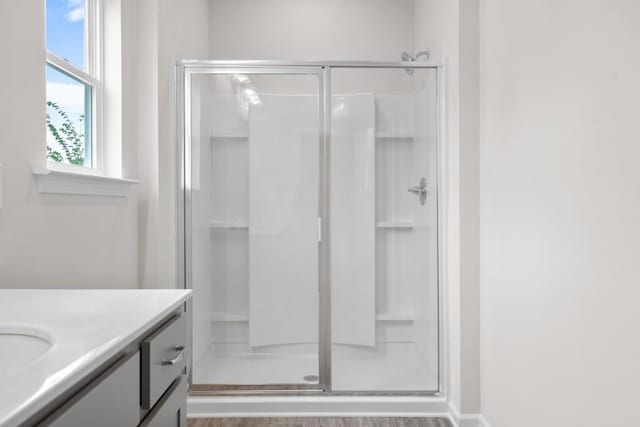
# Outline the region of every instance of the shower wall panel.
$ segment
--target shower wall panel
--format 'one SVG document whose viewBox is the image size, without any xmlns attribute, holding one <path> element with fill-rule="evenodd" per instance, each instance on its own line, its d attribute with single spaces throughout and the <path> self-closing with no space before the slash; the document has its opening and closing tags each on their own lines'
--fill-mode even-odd
<svg viewBox="0 0 640 427">
<path fill-rule="evenodd" d="M 425 268 L 435 272 L 434 264 L 414 264 L 415 250 L 426 250 L 415 245 L 421 210 L 416 207 L 411 196 L 398 188 L 399 183 L 406 185 L 416 180 L 418 172 L 424 168 L 415 162 L 435 161 L 420 138 L 430 137 L 430 144 L 434 144 L 433 124 L 425 119 L 427 101 L 404 95 L 353 94 L 334 96 L 332 102 L 332 225 L 331 229 L 333 298 L 332 321 L 335 326 L 332 341 L 336 343 L 372 346 L 378 343 L 407 342 L 417 340 L 426 351 L 433 339 L 421 340 L 422 334 L 414 333 L 413 319 L 430 319 L 423 329 L 430 330 L 434 316 L 425 309 L 423 293 L 430 291 L 423 287 Z M 308 322 L 304 322 L 306 333 L 282 330 L 280 338 L 249 340 L 250 328 L 256 333 L 257 318 L 250 313 L 250 294 L 258 302 L 258 269 L 251 276 L 250 219 L 250 179 L 261 185 L 258 171 L 251 172 L 250 138 L 263 140 L 277 128 L 249 130 L 249 125 L 256 120 L 254 109 L 248 112 L 246 121 L 239 120 L 235 96 L 217 95 L 212 100 L 214 134 L 209 168 L 204 161 L 203 176 L 210 176 L 213 195 L 212 214 L 213 233 L 211 259 L 213 304 L 211 341 L 215 343 L 244 343 L 254 345 L 311 342 Z M 283 110 L 288 123 L 299 122 L 296 115 L 315 107 L 298 95 L 262 95 L 261 99 L 277 98 L 290 108 Z M 277 294 L 280 300 L 287 301 L 292 294 L 267 284 L 260 292 Z M 278 162 L 272 151 L 252 156 Z M 433 232 L 437 217 L 432 213 L 429 233 Z M 281 158 L 291 159 L 293 152 L 280 151 Z M 273 256 L 285 257 L 283 253 L 271 250 Z M 291 264 L 296 263 L 300 254 L 294 253 Z M 285 187 L 273 184 L 272 192 Z M 308 222 L 314 233 L 318 224 Z M 260 315 L 270 317 L 268 309 Z M 435 175 L 435 162 L 431 170 Z M 259 203 L 256 195 L 253 204 Z M 274 199 L 282 196 L 271 194 Z"/>
<path fill-rule="evenodd" d="M 415 144 L 412 167 L 415 171 L 423 171 L 429 185 L 425 205 L 412 204 L 412 216 L 414 220 L 414 236 L 412 251 L 424 255 L 419 258 L 414 258 L 409 270 L 411 274 L 410 281 L 412 285 L 411 293 L 413 297 L 412 310 L 414 314 L 413 331 L 414 341 L 425 363 L 432 372 L 438 372 L 438 344 L 439 339 L 438 310 L 438 244 L 437 238 L 438 220 L 437 128 L 436 77 L 432 72 L 416 82 L 415 93 L 411 100 L 412 106 L 412 116 L 415 132 Z M 432 388 L 437 388 L 437 376 L 432 376 L 428 385 Z"/>
<path fill-rule="evenodd" d="M 209 164 L 210 152 L 209 136 L 211 131 L 211 120 L 207 120 L 211 113 L 211 104 L 205 94 L 209 91 L 206 79 L 194 78 L 193 82 L 194 90 L 192 101 L 191 146 L 195 159 L 192 163 L 192 184 L 191 201 L 193 214 L 191 218 L 192 232 L 192 287 L 198 298 L 193 298 L 193 357 L 196 361 L 206 352 L 210 344 L 211 329 L 210 314 L 213 308 L 213 299 L 212 278 L 214 273 L 211 262 L 212 244 L 209 233 L 210 212 L 212 207 L 211 180 L 213 171 Z"/>
<path fill-rule="evenodd" d="M 299 343 L 318 343 L 318 192 L 319 180 L 318 107 L 317 96 L 302 96 L 260 95 L 261 105 L 249 107 L 249 331 L 250 346 Z"/>
<path fill-rule="evenodd" d="M 375 342 L 375 139 L 375 103 L 373 94 L 332 96 L 331 185 L 331 266 L 333 343 L 374 346 Z"/>
</svg>

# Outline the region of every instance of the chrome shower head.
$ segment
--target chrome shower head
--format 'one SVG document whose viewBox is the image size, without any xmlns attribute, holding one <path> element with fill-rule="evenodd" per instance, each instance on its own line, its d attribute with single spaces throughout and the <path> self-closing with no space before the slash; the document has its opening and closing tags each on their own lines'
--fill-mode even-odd
<svg viewBox="0 0 640 427">
<path fill-rule="evenodd" d="M 401 56 L 401 60 L 404 62 L 411 62 L 416 61 L 416 57 L 415 57 L 406 52 L 407 51 L 403 52 Z"/>
<path fill-rule="evenodd" d="M 414 55 L 412 55 L 407 52 L 406 51 L 401 54 L 401 61 L 406 62 L 413 62 L 417 61 L 420 57 L 424 56 L 428 62 L 429 58 L 430 60 L 430 51 L 431 50 L 427 49 L 426 50 L 420 51 Z M 405 70 L 409 75 L 413 75 L 414 70 L 411 68 L 405 68 Z"/>
</svg>

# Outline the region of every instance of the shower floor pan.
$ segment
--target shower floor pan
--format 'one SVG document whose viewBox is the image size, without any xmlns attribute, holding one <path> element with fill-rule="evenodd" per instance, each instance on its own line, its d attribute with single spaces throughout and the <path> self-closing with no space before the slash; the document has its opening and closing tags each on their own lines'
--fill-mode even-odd
<svg viewBox="0 0 640 427">
<path fill-rule="evenodd" d="M 287 351 L 287 346 L 275 346 L 254 350 L 243 344 L 213 344 L 193 365 L 193 384 L 202 385 L 229 385 L 234 386 L 264 384 L 314 384 L 312 376 L 318 375 L 318 357 L 310 350 L 318 347 L 309 345 L 306 353 L 303 345 L 290 346 L 293 351 Z M 430 367 L 413 343 L 386 343 L 378 344 L 375 348 L 346 345 L 334 345 L 332 352 L 332 391 L 426 391 L 437 390 L 438 379 L 435 367 Z"/>
</svg>

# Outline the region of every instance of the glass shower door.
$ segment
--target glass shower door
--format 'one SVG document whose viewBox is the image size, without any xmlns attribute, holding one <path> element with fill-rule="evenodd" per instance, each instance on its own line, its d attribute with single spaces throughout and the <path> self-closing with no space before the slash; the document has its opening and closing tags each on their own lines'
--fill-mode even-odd
<svg viewBox="0 0 640 427">
<path fill-rule="evenodd" d="M 331 69 L 330 220 L 331 254 L 331 390 L 346 392 L 435 392 L 439 390 L 438 285 L 437 84 L 436 69 L 377 68 L 373 67 L 349 68 L 345 66 Z"/>
<path fill-rule="evenodd" d="M 186 137 L 190 142 L 187 188 L 190 210 L 187 214 L 191 253 L 186 266 L 193 292 L 193 388 L 215 388 L 319 389 L 319 261 L 318 236 L 320 141 L 322 123 L 320 89 L 321 68 L 220 68 L 188 69 L 186 77 Z"/>
</svg>

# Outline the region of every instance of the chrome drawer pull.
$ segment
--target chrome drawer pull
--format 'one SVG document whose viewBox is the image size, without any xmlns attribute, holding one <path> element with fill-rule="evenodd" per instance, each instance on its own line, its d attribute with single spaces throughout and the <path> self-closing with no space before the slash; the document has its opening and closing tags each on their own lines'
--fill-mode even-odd
<svg viewBox="0 0 640 427">
<path fill-rule="evenodd" d="M 182 360 L 184 356 L 185 346 L 175 346 L 175 350 L 179 351 L 178 352 L 173 359 L 167 360 L 162 360 L 161 363 L 162 366 L 174 365 L 178 363 Z"/>
</svg>

